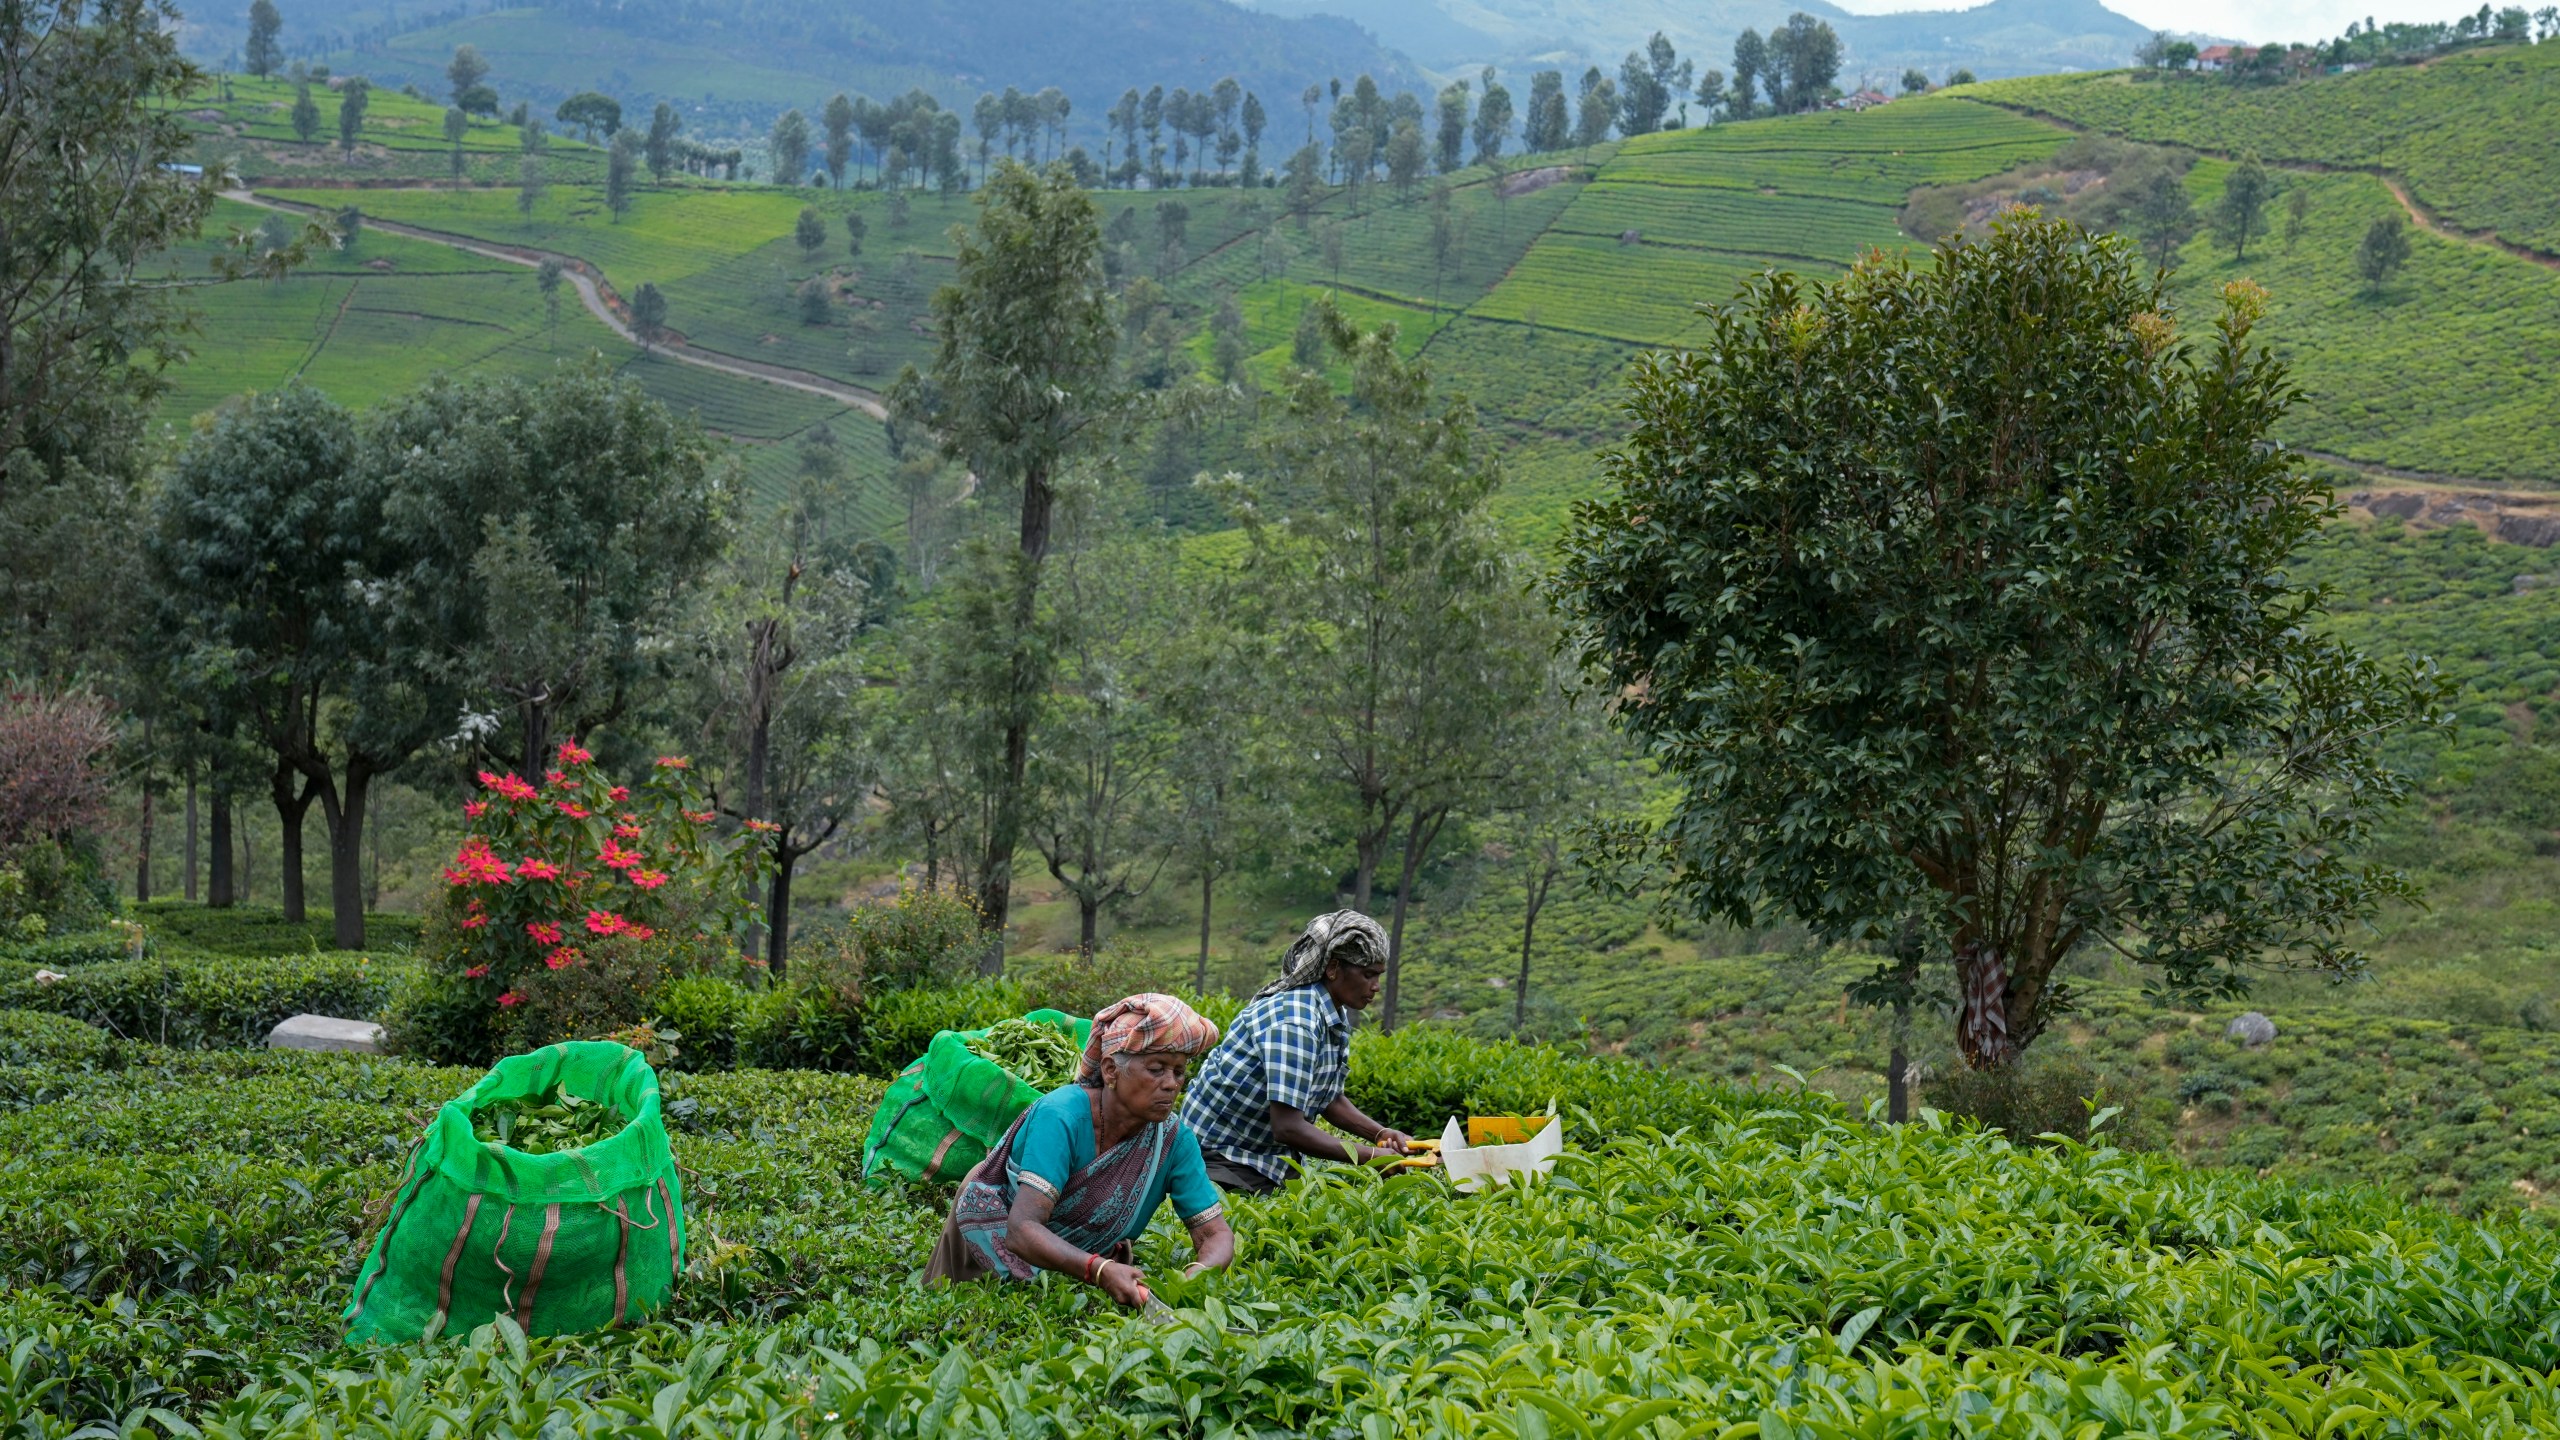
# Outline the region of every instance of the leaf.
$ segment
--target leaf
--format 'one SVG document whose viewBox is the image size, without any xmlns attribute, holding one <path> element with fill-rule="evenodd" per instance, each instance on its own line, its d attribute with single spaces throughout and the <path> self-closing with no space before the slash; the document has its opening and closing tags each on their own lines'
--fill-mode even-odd
<svg viewBox="0 0 2560 1440">
<path fill-rule="evenodd" d="M 1836 1338 L 1840 1350 L 1844 1355 L 1854 1351 L 1860 1341 L 1884 1313 L 1884 1308 L 1880 1305 L 1870 1307 L 1857 1313 L 1843 1324 Z"/>
</svg>

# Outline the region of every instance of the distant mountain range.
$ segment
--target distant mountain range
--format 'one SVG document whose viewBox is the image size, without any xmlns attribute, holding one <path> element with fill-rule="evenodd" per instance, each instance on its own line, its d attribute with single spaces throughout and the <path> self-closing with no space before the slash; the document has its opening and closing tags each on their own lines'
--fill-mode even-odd
<svg viewBox="0 0 2560 1440">
<path fill-rule="evenodd" d="M 1961 66 L 1981 77 L 2122 66 L 2148 32 L 2094 0 L 1995 0 L 1973 9 L 1856 16 L 1822 0 L 1255 0 L 1257 8 L 1215 0 L 550 0 L 514 8 L 397 0 L 280 0 L 287 53 L 441 96 L 445 61 L 459 43 L 478 47 L 502 96 L 550 105 L 578 90 L 604 89 L 629 105 L 679 101 L 701 131 L 758 131 L 785 107 L 813 108 L 838 89 L 882 98 L 919 86 L 964 111 L 980 91 L 1059 86 L 1074 102 L 1073 133 L 1091 139 L 1103 113 L 1126 87 L 1205 87 L 1230 74 L 1262 96 L 1276 136 L 1299 133 L 1298 96 L 1305 86 L 1371 74 L 1387 89 L 1422 89 L 1490 63 L 1520 79 L 1530 68 L 1609 69 L 1658 29 L 1703 67 L 1728 68 L 1734 36 L 1745 27 L 1774 28 L 1799 9 L 1828 21 L 1844 40 L 1843 86 L 1895 87 L 1907 66 L 1939 78 Z M 189 17 L 184 34 L 190 52 L 213 64 L 237 58 L 246 5 Z"/>
</svg>

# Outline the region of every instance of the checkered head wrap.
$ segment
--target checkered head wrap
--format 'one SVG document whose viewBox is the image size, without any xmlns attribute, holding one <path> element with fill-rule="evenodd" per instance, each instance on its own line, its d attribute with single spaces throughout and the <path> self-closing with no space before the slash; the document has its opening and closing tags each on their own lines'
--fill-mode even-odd
<svg viewBox="0 0 2560 1440">
<path fill-rule="evenodd" d="M 1256 993 L 1255 1000 L 1322 981 L 1332 960 L 1339 958 L 1368 967 L 1385 965 L 1388 953 L 1387 937 L 1375 920 L 1355 910 L 1346 909 L 1315 917 L 1285 953 L 1282 976 Z"/>
<path fill-rule="evenodd" d="M 1089 1088 L 1100 1086 L 1102 1061 L 1122 1055 L 1176 1052 L 1195 1057 L 1214 1047 L 1220 1036 L 1220 1028 L 1175 996 L 1151 992 L 1131 996 L 1107 1006 L 1095 1017 L 1079 1071 L 1079 1082 Z"/>
</svg>

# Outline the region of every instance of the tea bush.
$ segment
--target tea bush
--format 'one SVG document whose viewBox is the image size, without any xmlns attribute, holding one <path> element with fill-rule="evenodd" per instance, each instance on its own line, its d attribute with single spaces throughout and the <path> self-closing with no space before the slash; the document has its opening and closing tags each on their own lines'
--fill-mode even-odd
<svg viewBox="0 0 2560 1440">
<path fill-rule="evenodd" d="M 182 1049 L 260 1045 L 274 1025 L 300 1012 L 365 1019 L 381 1014 L 394 982 L 412 972 L 406 959 L 380 960 L 346 951 L 255 958 L 166 951 L 152 956 L 79 966 L 54 982 L 23 978 L 0 980 L 0 1007 L 52 1012 L 94 1024 L 117 1035 Z"/>
<path fill-rule="evenodd" d="M 914 1289 L 945 1194 L 862 1187 L 857 1156 L 878 1081 L 801 1072 L 671 1076 L 667 1114 L 695 1228 L 688 1274 L 669 1318 L 627 1332 L 529 1341 L 506 1329 L 378 1353 L 337 1349 L 338 1313 L 368 1217 L 428 1112 L 473 1073 L 345 1056 L 135 1051 L 121 1072 L 37 1065 L 46 1099 L 0 1104 L 0 1425 L 9 1435 L 402 1436 L 810 1436 L 1458 1435 L 1671 1437 L 2536 1435 L 2560 1424 L 2560 1234 L 2501 1221 L 2478 1225 L 2365 1190 L 2314 1191 L 2074 1142 L 2031 1148 L 1943 1121 L 1872 1131 L 1820 1101 L 1679 1083 L 1630 1067 L 1411 1032 L 1357 1049 L 1355 1092 L 1423 1098 L 1476 1088 L 1514 1108 L 1536 1088 L 1590 1120 L 1548 1184 L 1481 1197 L 1456 1197 L 1441 1177 L 1322 1168 L 1279 1197 L 1230 1202 L 1240 1253 L 1232 1272 L 1184 1283 L 1169 1218 L 1140 1247 L 1175 1323 L 1124 1319 L 1072 1284 Z"/>
</svg>

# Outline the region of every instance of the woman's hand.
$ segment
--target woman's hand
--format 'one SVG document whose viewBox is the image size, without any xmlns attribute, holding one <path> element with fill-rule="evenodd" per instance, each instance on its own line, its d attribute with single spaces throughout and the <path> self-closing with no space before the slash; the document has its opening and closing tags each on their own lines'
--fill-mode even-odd
<svg viewBox="0 0 2560 1440">
<path fill-rule="evenodd" d="M 1141 1308 L 1152 1297 L 1143 1282 L 1143 1272 L 1135 1266 L 1115 1261 L 1108 1261 L 1101 1268 L 1094 1283 L 1116 1302 L 1130 1308 Z"/>
<path fill-rule="evenodd" d="M 1384 1151 L 1400 1156 L 1408 1154 L 1413 1138 L 1401 1131 L 1382 1127 L 1373 1142 Z"/>
</svg>

